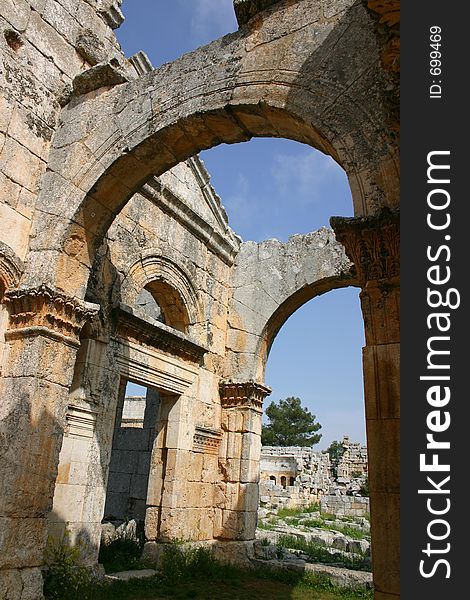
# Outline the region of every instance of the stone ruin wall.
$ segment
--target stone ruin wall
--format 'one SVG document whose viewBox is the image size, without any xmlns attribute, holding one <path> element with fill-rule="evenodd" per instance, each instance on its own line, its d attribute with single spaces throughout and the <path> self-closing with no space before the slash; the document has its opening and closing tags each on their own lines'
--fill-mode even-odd
<svg viewBox="0 0 470 600">
<path fill-rule="evenodd" d="M 178 538 L 235 542 L 254 539 L 257 510 L 262 403 L 269 390 L 264 384 L 264 369 L 269 347 L 283 322 L 304 302 L 332 288 L 359 283 L 350 273 L 351 262 L 331 231 L 323 230 L 282 242 L 242 243 L 232 232 L 202 164 L 194 154 L 216 143 L 245 141 L 254 135 L 289 137 L 322 149 L 342 163 L 349 176 L 357 215 L 366 215 L 397 204 L 396 142 L 389 137 L 389 76 L 382 68 L 376 21 L 364 3 L 343 2 L 235 0 L 241 30 L 154 72 L 144 53 L 125 59 L 112 31 L 122 23 L 121 0 L 1 0 L 0 5 L 0 224 L 0 339 L 0 361 L 3 404 L 0 458 L 0 514 L 2 521 L 0 564 L 0 598 L 41 599 L 44 546 L 48 534 L 60 535 L 65 529 L 87 549 L 86 563 L 95 565 L 104 513 L 113 437 L 122 399 L 123 382 L 131 378 L 160 391 L 151 457 L 145 514 L 146 537 L 152 542 Z M 150 285 L 172 316 L 167 325 L 140 313 L 137 298 Z M 147 183 L 124 205 L 132 180 L 132 165 L 139 165 Z M 163 139 L 175 154 L 162 154 L 161 170 L 155 169 L 155 142 Z M 362 236 L 376 235 L 367 219 L 353 223 Z M 230 94 L 216 92 L 223 77 L 230 82 Z M 280 73 L 291 74 L 279 89 L 271 87 Z M 255 86 L 246 81 L 246 72 L 263 76 Z M 164 106 L 169 93 L 185 106 Z M 120 459 L 110 467 L 118 474 L 127 468 Z M 387 578 L 394 555 L 389 554 L 382 572 Z M 389 474 L 396 451 L 382 468 Z M 358 269 L 360 285 L 370 276 Z M 259 18 L 251 16 L 276 3 Z M 379 580 L 379 590 L 394 587 Z M 393 548 L 384 535 L 383 549 Z M 169 124 L 169 137 L 159 134 Z M 120 143 L 107 143 L 114 134 Z"/>
<path fill-rule="evenodd" d="M 346 435 L 342 441 L 344 453 L 336 464 L 331 464 L 329 453 L 301 447 L 262 447 L 260 467 L 260 505 L 261 509 L 307 507 L 316 502 L 321 502 L 321 511 L 347 516 L 362 516 L 369 512 L 369 500 L 359 495 L 359 488 L 368 475 L 367 448 L 359 443 L 351 442 Z"/>
</svg>

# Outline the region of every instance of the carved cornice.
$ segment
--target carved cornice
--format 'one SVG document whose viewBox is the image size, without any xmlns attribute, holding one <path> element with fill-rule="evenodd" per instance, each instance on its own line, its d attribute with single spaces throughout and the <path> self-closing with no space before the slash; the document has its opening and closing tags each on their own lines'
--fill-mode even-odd
<svg viewBox="0 0 470 600">
<path fill-rule="evenodd" d="M 6 339 L 15 339 L 21 337 L 29 337 L 37 335 L 44 335 L 77 346 L 81 329 L 86 321 L 99 311 L 99 305 L 81 301 L 65 295 L 46 286 L 41 286 L 36 288 L 10 290 L 5 295 L 4 301 L 9 312 L 9 329 L 6 333 Z"/>
<path fill-rule="evenodd" d="M 207 351 L 207 349 L 199 345 L 180 332 L 156 321 L 150 322 L 142 319 L 133 313 L 131 308 L 121 304 L 116 311 L 117 325 L 117 336 L 123 338 L 132 340 L 149 345 L 169 354 L 180 357 L 184 359 L 199 363 Z"/>
<path fill-rule="evenodd" d="M 92 438 L 95 428 L 97 420 L 98 412 L 88 407 L 69 405 L 66 414 L 66 425 L 65 432 L 67 436 L 78 437 Z"/>
<path fill-rule="evenodd" d="M 222 436 L 222 431 L 218 429 L 215 429 L 202 426 L 196 426 L 193 438 L 193 451 L 207 454 L 218 455 L 219 451 L 219 448 Z"/>
<path fill-rule="evenodd" d="M 162 210 L 174 218 L 205 244 L 209 249 L 213 253 L 229 266 L 233 264 L 240 245 L 240 240 L 228 228 L 225 234 L 218 231 L 195 212 L 181 199 L 176 196 L 171 190 L 163 185 L 156 177 L 148 181 L 138 192 L 151 201 Z"/>
<path fill-rule="evenodd" d="M 219 385 L 219 390 L 221 402 L 223 408 L 233 408 L 252 409 L 262 413 L 263 402 L 266 397 L 271 394 L 272 390 L 267 386 L 256 382 L 252 380 L 244 382 L 236 382 L 230 380 L 226 381 L 221 381 Z"/>
<path fill-rule="evenodd" d="M 353 272 L 362 288 L 368 281 L 377 280 L 386 280 L 391 281 L 398 278 L 400 273 L 400 241 L 399 210 L 384 209 L 381 213 L 371 217 L 348 218 L 332 217 L 330 221 L 338 241 L 342 243 L 350 260 L 354 263 Z"/>
</svg>

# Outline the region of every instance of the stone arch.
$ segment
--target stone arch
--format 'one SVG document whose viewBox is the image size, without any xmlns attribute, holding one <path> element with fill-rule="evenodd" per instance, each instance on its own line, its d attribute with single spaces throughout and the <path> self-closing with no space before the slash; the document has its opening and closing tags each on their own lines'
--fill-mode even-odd
<svg viewBox="0 0 470 600">
<path fill-rule="evenodd" d="M 259 243 L 249 242 L 242 244 L 236 260 L 233 279 L 233 292 L 230 304 L 228 323 L 228 342 L 227 375 L 244 380 L 264 381 L 265 368 L 269 351 L 277 333 L 288 318 L 301 306 L 315 297 L 331 290 L 357 284 L 351 272 L 351 263 L 331 230 L 323 228 L 310 234 L 292 236 L 286 244 L 273 239 Z"/>
<path fill-rule="evenodd" d="M 318 0 L 304 0 L 297 2 L 280 2 L 238 31 L 132 82 L 74 99 L 62 113 L 62 125 L 55 137 L 39 203 L 44 205 L 44 211 L 38 209 L 28 275 L 34 279 L 40 264 L 50 263 L 49 283 L 69 293 L 84 296 L 90 265 L 108 227 L 127 201 L 151 176 L 160 174 L 199 151 L 218 144 L 246 141 L 255 136 L 285 137 L 308 144 L 330 155 L 342 165 L 350 179 L 356 214 L 372 214 L 384 206 L 398 204 L 397 142 L 389 134 L 386 90 L 389 75 L 381 65 L 381 47 L 375 29 L 375 23 L 365 5 L 352 0 L 329 3 L 327 10 Z M 50 197 L 64 198 L 64 205 L 51 208 Z M 361 52 L 351 52 L 351 44 L 357 45 L 360 39 Z"/>
<path fill-rule="evenodd" d="M 284 302 L 279 307 L 267 322 L 263 330 L 257 350 L 257 372 L 261 375 L 263 381 L 267 360 L 273 343 L 277 335 L 284 324 L 299 308 L 309 301 L 321 295 L 334 290 L 355 285 L 359 285 L 351 278 L 327 278 L 309 286 L 304 287 L 296 292 Z"/>
<path fill-rule="evenodd" d="M 131 266 L 121 288 L 122 301 L 130 307 L 134 306 L 142 289 L 148 290 L 161 308 L 166 324 L 183 332 L 187 332 L 188 328 L 199 322 L 200 318 L 200 310 L 197 296 L 189 276 L 182 268 L 166 257 L 154 255 L 148 255 Z"/>
<path fill-rule="evenodd" d="M 2 376 L 5 351 L 5 342 L 4 338 L 8 325 L 8 312 L 3 302 L 5 293 L 9 288 L 13 288 L 17 286 L 23 270 L 23 264 L 10 247 L 0 241 L 0 377 Z"/>
<path fill-rule="evenodd" d="M 0 288 L 1 292 L 0 297 L 0 301 L 1 301 L 5 292 L 10 288 L 16 287 L 20 280 L 24 267 L 22 262 L 9 246 L 0 241 Z"/>
</svg>

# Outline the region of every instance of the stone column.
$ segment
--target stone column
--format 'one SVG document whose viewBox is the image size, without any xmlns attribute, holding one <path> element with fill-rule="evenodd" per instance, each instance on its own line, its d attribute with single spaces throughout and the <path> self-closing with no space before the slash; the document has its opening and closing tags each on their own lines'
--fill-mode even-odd
<svg viewBox="0 0 470 600">
<path fill-rule="evenodd" d="M 5 336 L 7 346 L 5 370 L 1 380 L 0 431 L 0 590 L 6 590 L 6 596 L 0 594 L 0 598 L 42 598 L 42 579 L 39 567 L 42 565 L 47 533 L 46 516 L 51 509 L 69 390 L 72 380 L 79 335 L 83 323 L 97 310 L 98 306 L 74 300 L 45 287 L 12 291 L 6 294 L 5 300 L 9 313 L 9 328 Z"/>
<path fill-rule="evenodd" d="M 390 600 L 399 597 L 399 547 L 400 523 L 399 516 L 400 452 L 399 440 L 400 414 L 399 385 L 400 381 L 399 362 L 400 323 L 399 308 L 399 246 L 399 212 L 386 209 L 376 216 L 360 218 L 332 218 L 331 223 L 338 239 L 344 246 L 349 257 L 353 262 L 357 280 L 362 290 L 360 297 L 365 326 L 366 345 L 363 350 L 363 360 L 371 510 L 372 553 L 375 593 L 375 600 Z"/>
<path fill-rule="evenodd" d="M 223 480 L 219 485 L 216 507 L 216 517 L 215 538 L 235 540 L 252 540 L 255 536 L 259 498 L 259 465 L 261 450 L 262 409 L 264 398 L 271 393 L 271 389 L 253 381 L 243 382 L 223 381 L 219 386 L 222 408 L 222 429 L 224 433 L 220 453 L 221 459 L 219 464 L 223 475 Z"/>
</svg>

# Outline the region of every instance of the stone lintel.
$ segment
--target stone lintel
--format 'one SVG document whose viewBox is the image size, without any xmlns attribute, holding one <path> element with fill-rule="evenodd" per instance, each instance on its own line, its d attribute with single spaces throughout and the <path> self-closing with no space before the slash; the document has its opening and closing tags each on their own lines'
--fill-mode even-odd
<svg viewBox="0 0 470 600">
<path fill-rule="evenodd" d="M 10 290 L 5 295 L 4 300 L 9 313 L 9 328 L 5 335 L 6 339 L 15 339 L 40 335 L 60 340 L 78 347 L 80 332 L 85 322 L 93 317 L 99 311 L 99 305 L 78 300 L 44 285 L 36 288 Z"/>
<path fill-rule="evenodd" d="M 207 350 L 206 348 L 189 339 L 186 335 L 157 321 L 150 322 L 141 318 L 133 313 L 132 308 L 121 303 L 117 311 L 117 333 L 119 337 L 133 340 L 147 344 L 168 353 L 199 364 Z"/>
<path fill-rule="evenodd" d="M 219 382 L 219 391 L 221 399 L 222 408 L 229 408 L 252 409 L 258 412 L 262 412 L 264 398 L 272 393 L 271 388 L 262 384 L 252 380 L 243 382 L 238 382 L 229 380 Z"/>
<path fill-rule="evenodd" d="M 350 260 L 354 263 L 352 271 L 362 288 L 369 281 L 379 280 L 398 285 L 400 270 L 400 225 L 399 210 L 386 208 L 374 216 L 349 218 L 337 217 L 332 217 L 330 221 L 338 241 L 342 243 Z"/>
</svg>

